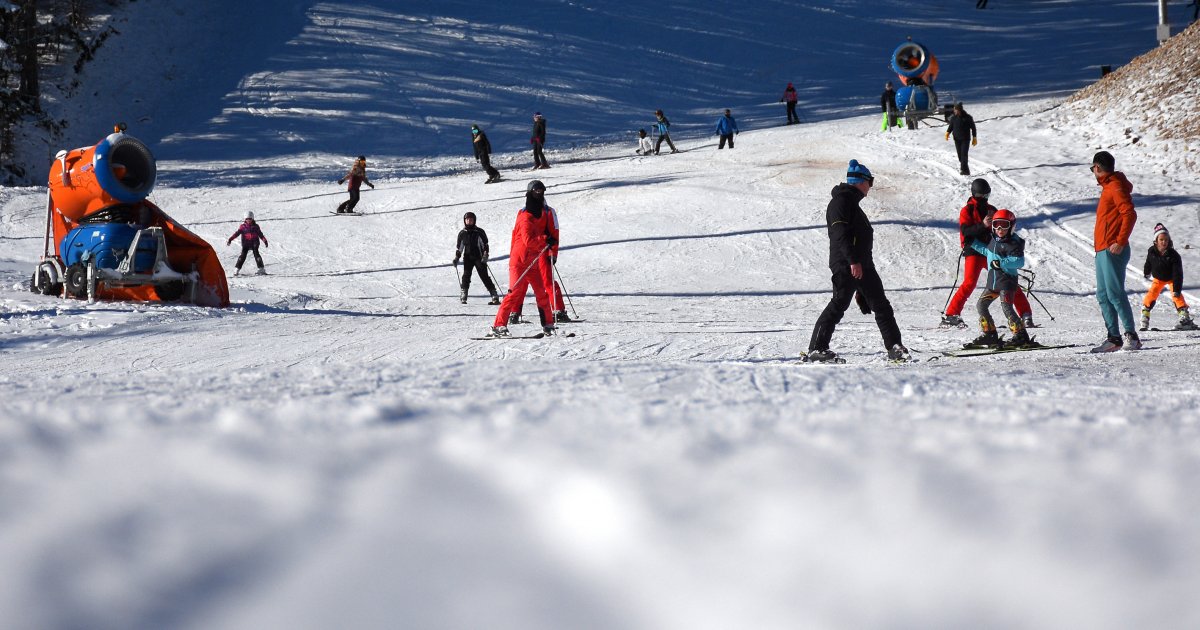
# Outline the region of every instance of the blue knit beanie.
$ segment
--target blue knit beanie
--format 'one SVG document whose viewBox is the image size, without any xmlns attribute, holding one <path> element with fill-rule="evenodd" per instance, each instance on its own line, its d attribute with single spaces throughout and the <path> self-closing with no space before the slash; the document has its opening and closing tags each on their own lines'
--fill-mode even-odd
<svg viewBox="0 0 1200 630">
<path fill-rule="evenodd" d="M 869 182 L 873 184 L 873 177 L 870 171 L 866 166 L 861 164 L 856 160 L 853 159 L 849 161 L 847 176 L 847 183 L 854 184 L 865 182 Z"/>
</svg>

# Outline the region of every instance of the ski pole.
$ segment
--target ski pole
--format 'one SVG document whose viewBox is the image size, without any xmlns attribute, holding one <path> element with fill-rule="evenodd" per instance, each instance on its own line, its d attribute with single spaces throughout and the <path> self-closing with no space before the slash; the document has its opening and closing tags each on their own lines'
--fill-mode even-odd
<svg viewBox="0 0 1200 630">
<path fill-rule="evenodd" d="M 960 257 L 956 261 L 956 268 L 955 277 L 949 294 L 946 303 L 943 308 L 942 314 L 944 315 L 953 296 L 957 288 L 961 265 L 959 264 L 965 256 L 965 250 L 960 253 Z"/>
<path fill-rule="evenodd" d="M 461 290 L 462 284 L 461 277 L 458 271 L 458 263 L 456 258 L 453 264 L 454 270 L 456 274 L 456 278 L 458 279 L 458 284 Z"/>
<path fill-rule="evenodd" d="M 536 264 L 542 255 L 549 249 L 549 245 L 543 247 L 533 259 L 530 264 L 518 277 L 513 283 L 513 286 L 510 286 L 509 291 L 511 292 L 516 285 L 519 285 L 520 282 Z"/>
<path fill-rule="evenodd" d="M 1051 321 L 1055 321 L 1055 319 L 1042 302 L 1033 292 L 1033 288 L 1036 276 L 1035 272 L 1028 270 L 1021 270 L 1021 276 L 1027 283 L 1025 290 L 1028 296 L 1033 297 L 1036 302 L 1041 306 L 1051 320 Z"/>
<path fill-rule="evenodd" d="M 489 275 L 493 279 L 494 286 L 499 287 L 500 285 L 497 278 L 495 277 L 493 272 L 491 271 L 490 266 L 486 261 L 485 263 L 485 267 L 487 270 Z"/>
<path fill-rule="evenodd" d="M 561 277 L 561 273 L 557 270 L 556 263 L 552 262 L 552 267 L 559 280 L 560 285 L 564 296 L 567 300 L 568 305 L 571 307 L 572 312 L 576 319 L 580 318 L 574 308 L 568 291 Z"/>
</svg>

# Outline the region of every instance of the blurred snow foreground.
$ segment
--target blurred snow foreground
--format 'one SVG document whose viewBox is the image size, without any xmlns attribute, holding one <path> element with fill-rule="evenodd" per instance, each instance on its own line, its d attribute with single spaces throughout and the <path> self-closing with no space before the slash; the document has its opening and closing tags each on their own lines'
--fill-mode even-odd
<svg viewBox="0 0 1200 630">
<path fill-rule="evenodd" d="M 689 628 L 1198 628 L 1200 463 L 1197 332 L 1145 331 L 1143 352 L 1087 355 L 1105 333 L 1095 302 L 1091 234 L 1098 188 L 1086 169 L 1095 150 L 1108 149 L 1136 187 L 1130 300 L 1142 298 L 1141 262 L 1155 222 L 1169 226 L 1187 269 L 1196 269 L 1198 181 L 1186 171 L 1195 136 L 1159 137 L 1152 127 L 1188 108 L 1128 116 L 1093 94 L 1063 107 L 1059 99 L 1094 78 L 1094 68 L 1052 66 L 1055 79 L 1000 70 L 973 56 L 1018 41 L 1030 58 L 1126 51 L 1125 62 L 1152 44 L 1152 27 L 1130 29 L 1140 10 L 1112 0 L 1076 15 L 1067 6 L 909 7 L 950 82 L 956 71 L 1007 85 L 1003 100 L 981 81 L 959 88 L 981 129 L 971 168 L 992 185 L 991 203 L 1013 210 L 1038 282 L 1038 340 L 1079 347 L 968 359 L 941 357 L 976 333 L 935 328 L 960 255 L 955 220 L 969 188 L 939 130 L 882 133 L 873 107 L 785 127 L 781 93 L 797 39 L 860 42 L 859 30 L 881 34 L 878 80 L 866 81 L 858 44 L 830 46 L 832 100 L 875 102 L 897 27 L 872 15 L 899 14 L 893 1 L 792 8 L 753 2 L 702 10 L 668 3 L 669 29 L 631 3 L 533 3 L 512 16 L 454 1 L 399 9 L 331 2 L 278 9 L 295 30 L 282 45 L 246 40 L 261 56 L 214 52 L 210 90 L 143 127 L 186 130 L 153 143 L 162 173 L 155 200 L 206 241 L 220 243 L 252 209 L 273 246 L 263 251 L 271 276 L 231 279 L 231 309 L 64 300 L 34 295 L 26 288 L 41 239 L 45 189 L 0 189 L 0 393 L 6 402 L 0 429 L 0 604 L 5 628 Z M 780 71 L 725 72 L 737 86 L 772 84 L 766 97 L 702 81 L 718 62 L 706 48 L 659 48 L 628 75 L 662 84 L 666 98 L 638 105 L 671 113 L 678 156 L 634 157 L 634 142 L 548 143 L 547 202 L 559 211 L 563 237 L 558 266 L 583 323 L 562 325 L 577 337 L 477 343 L 496 313 L 479 287 L 462 306 L 450 261 L 463 212 L 472 211 L 491 238 L 493 271 L 504 285 L 509 232 L 527 181 L 526 108 L 594 139 L 589 101 L 549 101 L 622 59 L 624 46 L 683 33 L 731 51 L 738 63 L 769 47 Z M 281 104 L 298 97 L 304 73 L 331 59 L 301 54 L 325 40 L 337 54 L 422 55 L 386 29 L 415 19 L 429 35 L 473 33 L 438 52 L 490 50 L 497 64 L 539 62 L 542 91 L 513 78 L 512 129 L 475 118 L 494 109 L 470 101 L 445 129 L 445 153 L 331 146 L 301 138 L 331 122 L 237 103 L 260 78 Z M 875 257 L 907 343 L 920 363 L 888 365 L 873 320 L 851 311 L 833 338 L 847 365 L 806 367 L 795 362 L 829 293 L 825 204 L 852 156 L 872 168 L 877 184 L 862 205 L 875 226 Z M 369 154 L 376 190 L 364 192 L 355 220 L 329 214 L 346 193 L 333 183 L 357 153 Z M 488 127 L 505 180 L 487 187 L 466 150 L 471 122 Z M 460 106 L 407 80 L 387 88 L 434 120 Z M 145 22 L 202 10 L 169 2 L 129 4 L 118 16 L 133 33 Z M 736 150 L 718 152 L 708 129 L 725 106 L 742 120 Z M 341 104 L 370 92 L 386 70 L 332 86 Z M 282 128 L 305 149 L 291 155 L 249 140 Z M 551 28 L 540 48 L 515 24 L 533 12 Z M 444 54 L 422 66 L 435 87 L 455 76 Z M 630 17 L 595 42 L 595 21 L 615 14 Z M 236 90 L 216 81 L 235 57 Z M 211 129 L 189 156 L 180 138 Z M 1170 308 L 1158 306 L 1151 325 L 1170 328 Z M 784 40 L 754 37 L 757 27 L 795 34 Z M 163 45 L 164 64 L 188 53 Z M 228 268 L 236 251 L 218 248 Z"/>
</svg>

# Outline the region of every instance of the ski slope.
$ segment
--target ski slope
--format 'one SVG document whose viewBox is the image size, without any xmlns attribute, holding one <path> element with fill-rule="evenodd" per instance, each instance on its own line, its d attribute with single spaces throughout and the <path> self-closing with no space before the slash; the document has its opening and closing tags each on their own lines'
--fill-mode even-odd
<svg viewBox="0 0 1200 630">
<path fill-rule="evenodd" d="M 845 75 L 830 85 L 835 105 L 870 95 L 863 108 L 784 128 L 772 77 L 738 77 L 739 85 L 771 84 L 760 113 L 750 104 L 734 149 L 720 151 L 705 129 L 727 103 L 663 79 L 680 110 L 679 154 L 639 158 L 631 141 L 605 142 L 620 109 L 566 107 L 551 118 L 580 136 L 579 147 L 550 150 L 551 170 L 529 173 L 517 112 L 484 129 L 514 136 L 496 161 L 506 180 L 492 186 L 465 156 L 468 116 L 447 103 L 433 109 L 458 126 L 430 137 L 433 122 L 396 135 L 387 117 L 358 132 L 315 112 L 307 121 L 236 104 L 268 75 L 275 104 L 307 99 L 293 73 L 327 75 L 325 63 L 357 69 L 352 50 L 415 45 L 396 30 L 433 10 L 323 1 L 284 15 L 262 33 L 295 32 L 286 42 L 253 42 L 269 53 L 243 67 L 238 90 L 204 92 L 171 133 L 145 124 L 161 162 L 155 203 L 217 247 L 231 272 L 237 249 L 223 245 L 246 209 L 255 211 L 272 246 L 262 251 L 271 276 L 230 277 L 231 309 L 69 301 L 33 296 L 25 286 L 41 245 L 44 189 L 0 189 L 0 496 L 0 610 L 11 628 L 1053 628 L 1196 628 L 1200 451 L 1200 332 L 1146 332 L 1146 352 L 1089 355 L 1104 333 L 1095 297 L 1090 233 L 1098 188 L 1086 169 L 1097 146 L 1091 129 L 1055 95 L 1084 74 L 999 74 L 1003 97 L 979 88 L 970 110 L 981 128 L 971 167 L 993 185 L 992 203 L 1014 211 L 1036 279 L 1038 340 L 1079 347 L 969 359 L 940 357 L 977 333 L 935 328 L 955 276 L 957 214 L 969 186 L 940 130 L 880 133 L 872 107 L 896 33 L 931 23 L 935 37 L 1024 42 L 1028 53 L 1075 55 L 1145 46 L 1100 28 L 1144 9 L 1127 2 L 1102 2 L 1063 39 L 1032 7 L 1062 19 L 1072 3 L 1008 3 L 983 13 L 901 5 L 847 1 L 797 4 L 795 22 L 769 20 L 785 5 L 760 1 L 703 12 L 667 3 L 670 28 L 610 29 L 612 45 L 709 32 L 725 47 L 681 49 L 638 75 L 711 64 L 716 52 L 768 46 L 791 27 L 834 41 L 871 28 L 851 51 L 880 49 L 878 76 Z M 460 305 L 451 259 L 463 212 L 473 211 L 491 238 L 493 271 L 504 283 L 511 221 L 536 175 L 563 224 L 559 269 L 582 323 L 562 325 L 577 337 L 478 343 L 496 313 L 477 279 L 468 305 Z M 845 366 L 797 364 L 829 291 L 824 206 L 852 157 L 872 168 L 877 184 L 862 205 L 875 226 L 875 259 L 916 364 L 888 365 L 873 319 L 850 310 L 833 338 Z M 1200 183 L 1163 169 L 1153 146 L 1108 146 L 1134 185 L 1139 214 L 1128 286 L 1140 300 L 1141 264 L 1155 222 L 1167 223 L 1188 270 L 1195 270 Z M 662 16 L 631 3 L 534 2 L 529 10 L 559 28 L 556 42 L 595 32 L 579 11 L 617 13 L 640 25 Z M 369 153 L 376 190 L 364 191 L 360 218 L 329 214 L 346 195 L 334 182 L 358 152 Z M 495 31 L 503 10 L 447 1 L 435 16 L 451 31 Z M 583 88 L 587 70 L 552 51 L 529 51 L 520 36 L 490 57 L 519 48 L 546 69 L 549 82 Z M 309 53 L 333 15 L 373 15 L 332 58 Z M 256 137 L 283 129 L 311 138 L 295 155 Z M 161 19 L 160 8 L 135 3 L 123 20 Z M 433 83 L 448 81 L 447 60 L 423 68 Z M 1152 323 L 1167 328 L 1175 317 L 1163 298 Z M 365 102 L 382 103 L 382 93 L 354 85 Z M 468 42 L 439 52 L 478 53 Z"/>
</svg>

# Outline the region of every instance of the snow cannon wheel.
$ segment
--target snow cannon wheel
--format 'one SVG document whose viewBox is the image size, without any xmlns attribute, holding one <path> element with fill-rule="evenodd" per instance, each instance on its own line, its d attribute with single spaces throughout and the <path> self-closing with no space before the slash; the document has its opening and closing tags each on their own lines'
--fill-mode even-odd
<svg viewBox="0 0 1200 630">
<path fill-rule="evenodd" d="M 78 263 L 74 263 L 68 267 L 65 273 L 64 284 L 67 294 L 72 297 L 82 299 L 87 297 L 87 269 L 85 265 Z"/>
<path fill-rule="evenodd" d="M 167 302 L 173 302 L 178 301 L 183 297 L 185 290 L 184 281 L 173 281 L 167 283 L 154 285 L 153 290 L 160 301 Z"/>
<path fill-rule="evenodd" d="M 32 293 L 39 293 L 43 295 L 60 295 L 63 287 L 62 283 L 52 281 L 54 277 L 53 269 L 49 263 L 42 263 L 36 267 L 31 280 L 30 286 Z"/>
</svg>

